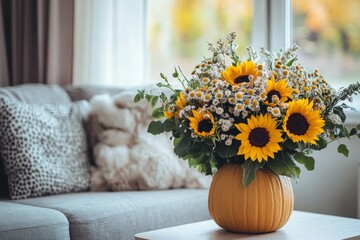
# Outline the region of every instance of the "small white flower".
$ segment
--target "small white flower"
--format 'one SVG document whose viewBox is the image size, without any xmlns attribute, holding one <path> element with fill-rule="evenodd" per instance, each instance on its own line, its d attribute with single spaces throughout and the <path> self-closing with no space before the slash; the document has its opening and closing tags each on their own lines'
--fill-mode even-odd
<svg viewBox="0 0 360 240">
<path fill-rule="evenodd" d="M 221 127 L 224 132 L 227 132 L 229 129 L 229 127 L 225 125 L 222 125 Z"/>
<path fill-rule="evenodd" d="M 233 139 L 229 138 L 225 141 L 225 145 L 230 146 L 232 145 L 232 140 Z"/>
<path fill-rule="evenodd" d="M 272 116 L 276 117 L 280 117 L 281 116 L 281 112 L 279 108 L 277 107 L 275 107 L 271 109 L 271 112 Z"/>
<path fill-rule="evenodd" d="M 193 106 L 188 105 L 186 106 L 185 106 L 184 110 L 187 111 L 191 111 L 192 107 Z"/>
<path fill-rule="evenodd" d="M 242 110 L 242 117 L 245 118 L 248 116 L 248 111 L 244 110 L 243 112 Z"/>
<path fill-rule="evenodd" d="M 190 99 L 194 99 L 196 97 L 196 93 L 194 91 L 190 91 L 188 95 L 188 96 Z"/>
<path fill-rule="evenodd" d="M 221 140 L 225 140 L 225 139 L 227 135 L 223 134 L 221 134 L 220 137 Z"/>
<path fill-rule="evenodd" d="M 215 99 L 212 101 L 213 105 L 217 105 L 221 102 L 217 99 Z"/>
<path fill-rule="evenodd" d="M 216 110 L 216 114 L 221 115 L 224 111 L 222 108 L 218 107 Z"/>
</svg>

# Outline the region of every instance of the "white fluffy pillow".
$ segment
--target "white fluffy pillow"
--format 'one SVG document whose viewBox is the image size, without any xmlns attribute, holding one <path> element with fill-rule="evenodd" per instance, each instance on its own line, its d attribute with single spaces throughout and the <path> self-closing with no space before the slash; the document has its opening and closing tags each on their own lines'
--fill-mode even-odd
<svg viewBox="0 0 360 240">
<path fill-rule="evenodd" d="M 92 190 L 111 190 L 115 191 L 128 190 L 139 190 L 162 189 L 188 187 L 194 188 L 209 187 L 212 177 L 204 176 L 195 169 L 190 169 L 185 161 L 177 157 L 173 152 L 173 146 L 169 135 L 164 134 L 154 135 L 147 133 L 147 127 L 152 119 L 151 114 L 151 108 L 147 102 L 137 103 L 133 102 L 134 93 L 124 92 L 115 96 L 103 95 L 95 96 L 91 101 L 91 110 L 88 121 L 93 144 L 95 162 L 96 166 L 92 168 L 91 187 Z"/>
</svg>

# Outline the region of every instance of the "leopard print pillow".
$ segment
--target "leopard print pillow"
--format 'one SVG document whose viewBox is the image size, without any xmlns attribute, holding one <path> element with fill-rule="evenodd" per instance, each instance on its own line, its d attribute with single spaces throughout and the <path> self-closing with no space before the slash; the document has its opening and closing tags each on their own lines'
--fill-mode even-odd
<svg viewBox="0 0 360 240">
<path fill-rule="evenodd" d="M 46 195 L 80 191 L 88 189 L 90 177 L 86 137 L 83 120 L 90 108 L 88 102 L 83 101 L 66 105 L 48 105 L 32 104 L 13 102 L 7 99 L 0 99 L 0 153 L 4 164 L 9 186 L 9 191 L 11 199 L 24 199 L 30 197 L 36 197 Z"/>
</svg>

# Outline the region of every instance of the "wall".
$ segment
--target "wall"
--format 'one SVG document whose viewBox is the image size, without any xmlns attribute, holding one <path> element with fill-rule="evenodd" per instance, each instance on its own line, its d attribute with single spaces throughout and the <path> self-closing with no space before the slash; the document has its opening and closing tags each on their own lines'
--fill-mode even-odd
<svg viewBox="0 0 360 240">
<path fill-rule="evenodd" d="M 315 169 L 311 172 L 303 168 L 298 182 L 293 181 L 293 185 L 295 198 L 295 209 L 300 210 L 355 218 L 357 217 L 358 177 L 358 167 L 360 163 L 360 140 L 356 136 L 350 141 L 347 139 L 340 142 L 346 144 L 350 152 L 348 158 L 337 152 L 338 142 L 333 142 L 325 149 L 319 152 L 314 152 L 315 164 Z"/>
</svg>

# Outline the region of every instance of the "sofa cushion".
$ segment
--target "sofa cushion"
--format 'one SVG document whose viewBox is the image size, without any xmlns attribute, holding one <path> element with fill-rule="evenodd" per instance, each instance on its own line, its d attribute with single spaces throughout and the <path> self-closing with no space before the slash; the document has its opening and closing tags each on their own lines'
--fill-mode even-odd
<svg viewBox="0 0 360 240">
<path fill-rule="evenodd" d="M 108 94 L 113 95 L 118 93 L 124 90 L 124 89 L 112 87 L 96 86 L 80 86 L 66 85 L 68 86 L 63 86 L 63 88 L 67 93 L 72 101 L 86 100 L 90 100 L 93 96 L 100 94 Z"/>
<path fill-rule="evenodd" d="M 64 213 L 68 218 L 70 225 L 70 234 L 72 239 L 133 239 L 135 233 L 199 221 L 210 219 L 207 202 L 208 194 L 208 190 L 202 189 L 177 189 L 175 190 L 148 191 L 110 192 L 92 192 L 61 195 L 21 200 L 15 202 L 55 209 Z"/>
<path fill-rule="evenodd" d="M 14 101 L 19 101 L 23 102 L 30 103 L 67 104 L 71 102 L 71 101 L 68 95 L 60 86 L 56 85 L 32 84 L 26 84 L 10 87 L 0 87 L 0 98 L 7 98 Z M 4 196 L 8 197 L 9 193 L 8 192 L 7 182 L 2 160 L 0 155 L 0 196 Z"/>
<path fill-rule="evenodd" d="M 60 86 L 56 85 L 32 84 L 26 84 L 22 85 L 8 87 L 4 87 L 0 88 L 0 97 L 6 97 L 14 101 L 18 101 L 28 103 L 56 104 L 66 104 L 71 102 L 71 101 L 68 95 Z"/>
<path fill-rule="evenodd" d="M 83 120 L 85 118 L 89 108 L 88 102 L 84 101 L 65 105 L 51 105 L 18 103 L 4 99 L 0 99 L 0 152 L 4 163 L 9 185 L 10 195 L 11 199 L 20 199 L 44 195 L 61 193 L 84 190 L 88 189 L 90 179 L 86 137 Z"/>
<path fill-rule="evenodd" d="M 63 213 L 52 209 L 48 209 L 25 205 L 0 201 L 0 239 L 5 239 L 9 240 L 14 239 L 43 240 L 52 239 L 57 239 L 61 240 L 66 239 L 70 239 L 69 232 L 69 224 Z"/>
</svg>

